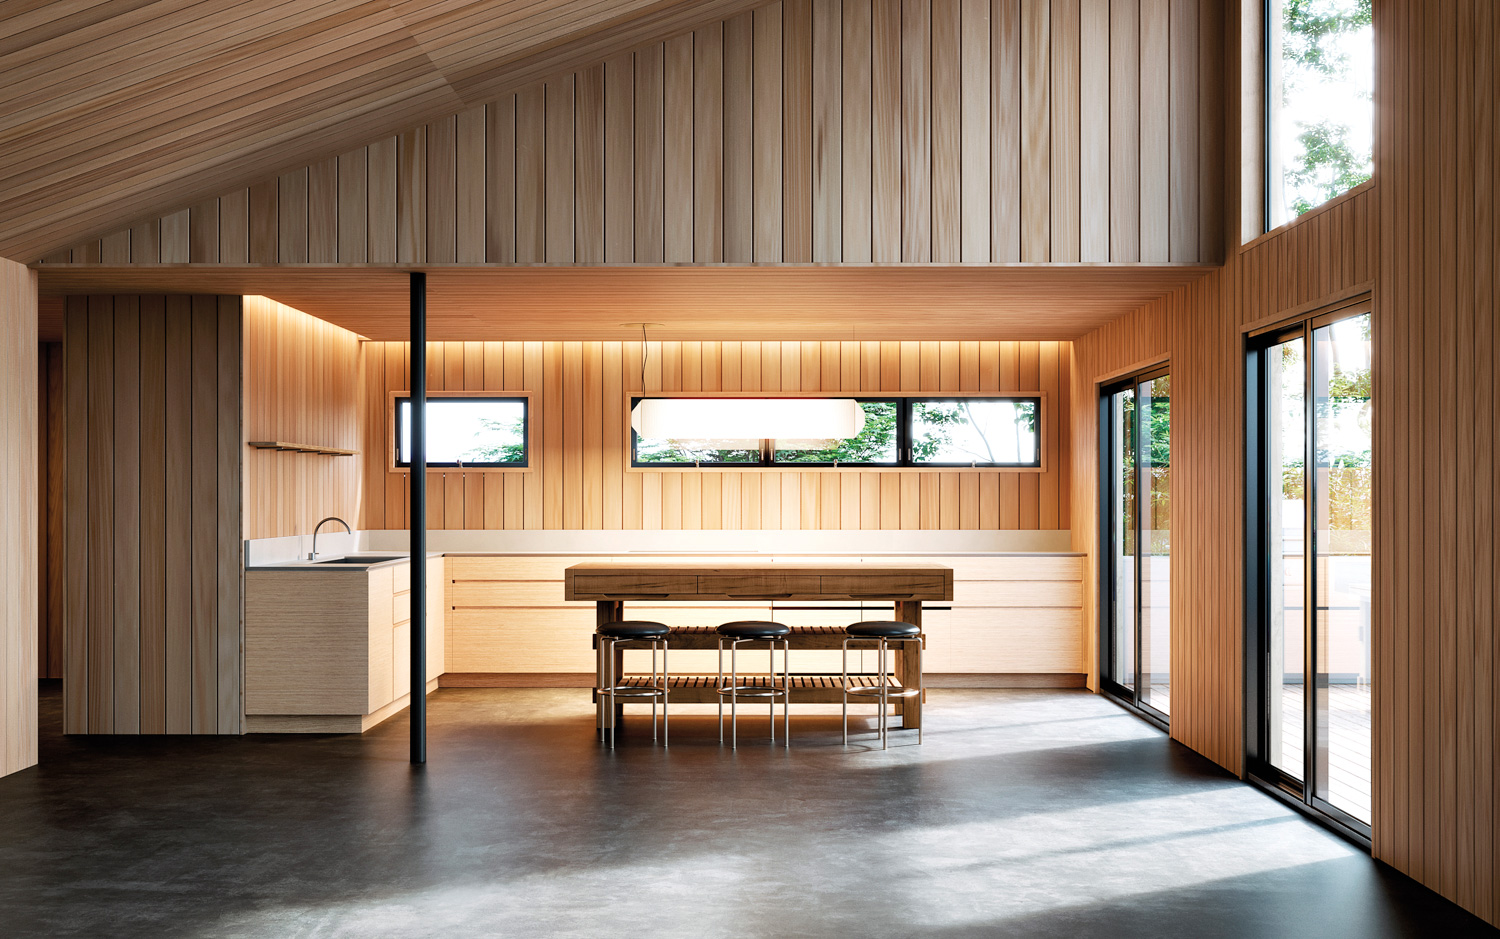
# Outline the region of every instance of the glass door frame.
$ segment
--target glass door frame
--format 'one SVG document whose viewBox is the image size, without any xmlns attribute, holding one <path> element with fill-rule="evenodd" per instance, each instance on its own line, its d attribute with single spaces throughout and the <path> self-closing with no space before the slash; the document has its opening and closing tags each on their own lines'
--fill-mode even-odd
<svg viewBox="0 0 1500 939">
<path fill-rule="evenodd" d="M 1135 679 L 1130 687 L 1120 683 L 1112 674 L 1115 657 L 1115 623 L 1117 572 L 1114 545 L 1115 472 L 1113 462 L 1117 443 L 1111 403 L 1114 394 L 1133 389 L 1139 402 L 1141 384 L 1172 374 L 1169 361 L 1099 385 L 1099 531 L 1098 650 L 1099 686 L 1102 691 L 1166 731 L 1170 725 L 1170 716 L 1142 700 L 1142 601 L 1141 578 L 1143 573 L 1140 499 L 1145 491 L 1141 475 L 1148 462 L 1144 458 L 1145 434 L 1136 432 L 1133 446 L 1136 500 L 1134 565 L 1133 630 Z M 1137 407 L 1137 425 L 1142 412 Z"/>
<path fill-rule="evenodd" d="M 1320 663 L 1315 654 L 1320 637 L 1316 599 L 1317 584 L 1316 449 L 1316 409 L 1313 402 L 1316 329 L 1373 311 L 1371 295 L 1363 294 L 1300 320 L 1251 334 L 1247 339 L 1245 379 L 1245 469 L 1244 636 L 1244 730 L 1246 777 L 1331 823 L 1368 847 L 1372 827 L 1316 795 L 1319 738 L 1315 688 Z M 1297 779 L 1271 763 L 1271 697 L 1269 693 L 1271 650 L 1271 556 L 1267 512 L 1273 480 L 1263 466 L 1270 449 L 1266 408 L 1268 350 L 1299 338 L 1304 340 L 1303 477 L 1303 676 L 1302 779 Z"/>
</svg>

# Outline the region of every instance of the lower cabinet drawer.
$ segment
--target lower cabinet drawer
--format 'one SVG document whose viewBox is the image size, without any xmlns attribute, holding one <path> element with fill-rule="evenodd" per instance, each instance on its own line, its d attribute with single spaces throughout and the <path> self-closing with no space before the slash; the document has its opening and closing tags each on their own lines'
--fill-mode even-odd
<svg viewBox="0 0 1500 939">
<path fill-rule="evenodd" d="M 612 574 L 608 573 L 575 574 L 572 581 L 573 599 L 616 597 L 661 597 L 687 595 L 692 596 L 698 593 L 698 578 L 696 574 L 665 572 L 644 577 L 637 573 Z"/>
<path fill-rule="evenodd" d="M 767 599 L 798 596 L 816 595 L 820 589 L 820 577 L 816 574 L 748 571 L 743 573 L 702 574 L 698 576 L 698 592 L 703 595 Z"/>
<path fill-rule="evenodd" d="M 821 580 L 821 592 L 826 595 L 844 595 L 855 599 L 864 598 L 887 597 L 898 599 L 938 600 L 946 598 L 948 590 L 948 581 L 942 573 L 885 573 L 822 575 Z"/>
</svg>

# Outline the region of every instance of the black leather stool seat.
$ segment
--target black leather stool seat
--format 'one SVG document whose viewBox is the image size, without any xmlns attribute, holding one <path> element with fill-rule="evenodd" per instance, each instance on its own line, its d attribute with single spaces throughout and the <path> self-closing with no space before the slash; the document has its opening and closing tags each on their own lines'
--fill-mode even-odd
<svg viewBox="0 0 1500 939">
<path fill-rule="evenodd" d="M 624 639 L 650 639 L 667 637 L 670 631 L 668 625 L 650 621 L 616 621 L 600 625 L 597 630 L 598 634 L 609 638 Z"/>
<path fill-rule="evenodd" d="M 915 637 L 920 634 L 920 628 L 914 624 L 897 621 L 865 621 L 848 625 L 845 630 L 846 634 L 853 637 L 868 638 L 898 638 Z"/>
<path fill-rule="evenodd" d="M 767 621 L 737 621 L 723 624 L 716 628 L 719 635 L 739 639 L 765 639 L 780 638 L 788 636 L 790 632 L 790 627 L 779 623 Z"/>
</svg>

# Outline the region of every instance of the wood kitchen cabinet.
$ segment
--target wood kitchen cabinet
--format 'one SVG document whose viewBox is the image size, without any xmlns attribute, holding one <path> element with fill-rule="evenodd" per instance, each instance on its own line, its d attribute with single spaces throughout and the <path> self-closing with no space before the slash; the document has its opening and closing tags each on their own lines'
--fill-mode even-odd
<svg viewBox="0 0 1500 939">
<path fill-rule="evenodd" d="M 247 571 L 245 614 L 245 692 L 247 732 L 294 733 L 362 733 L 410 705 L 411 564 L 404 562 L 356 570 L 307 568 Z M 434 690 L 444 669 L 444 559 L 428 559 L 427 665 L 428 691 Z"/>
</svg>

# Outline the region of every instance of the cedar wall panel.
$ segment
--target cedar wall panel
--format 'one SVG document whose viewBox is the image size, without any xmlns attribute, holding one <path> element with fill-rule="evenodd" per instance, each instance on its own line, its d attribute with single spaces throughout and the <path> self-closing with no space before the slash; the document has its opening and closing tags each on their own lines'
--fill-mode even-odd
<svg viewBox="0 0 1500 939">
<path fill-rule="evenodd" d="M 38 436 L 37 301 L 36 275 L 20 265 L 0 258 L 0 480 L 5 481 L 0 488 L 0 777 L 33 766 L 38 760 L 37 708 L 38 596 Z"/>
<path fill-rule="evenodd" d="M 1378 190 L 1369 185 L 1245 248 L 1219 273 L 1077 341 L 1074 348 L 1075 547 L 1094 551 L 1098 382 L 1138 366 L 1170 358 L 1174 376 L 1176 460 L 1193 482 L 1178 494 L 1177 573 L 1173 583 L 1173 736 L 1236 772 L 1243 756 L 1241 629 L 1243 369 L 1244 332 L 1373 288 L 1377 410 L 1375 515 L 1373 839 L 1375 855 L 1492 923 L 1500 923 L 1500 833 L 1497 829 L 1496 679 L 1500 666 L 1495 620 L 1500 588 L 1495 459 L 1500 425 L 1494 365 L 1500 350 L 1494 304 L 1500 129 L 1494 115 L 1500 16 L 1486 0 L 1438 4 L 1391 0 L 1377 5 Z"/>
<path fill-rule="evenodd" d="M 352 450 L 359 450 L 360 370 L 360 343 L 355 334 L 264 297 L 244 297 L 245 389 L 246 441 L 279 441 Z M 255 539 L 311 534 L 319 519 L 336 515 L 358 525 L 363 477 L 358 456 L 336 456 L 246 447 L 245 452 L 246 495 L 244 521 L 246 539 Z"/>
<path fill-rule="evenodd" d="M 1221 270 L 1082 337 L 1073 344 L 1072 397 L 1074 547 L 1096 559 L 1085 575 L 1088 615 L 1097 620 L 1098 399 L 1100 383 L 1169 360 L 1173 378 L 1173 465 L 1181 482 L 1174 492 L 1172 612 L 1172 736 L 1231 770 L 1240 773 L 1243 755 L 1242 725 L 1243 393 L 1245 332 L 1372 288 L 1378 229 L 1375 188 L 1370 183 L 1235 253 Z M 1091 687 L 1098 687 L 1098 624 L 1087 631 Z M 1334 231 L 1349 239 L 1346 250 L 1334 250 Z"/>
<path fill-rule="evenodd" d="M 63 597 L 65 730 L 70 733 L 169 733 L 236 734 L 242 732 L 242 316 L 239 296 L 69 296 L 64 317 L 63 409 L 66 456 L 60 517 L 64 534 Z"/>
<path fill-rule="evenodd" d="M 431 390 L 526 391 L 532 393 L 533 465 L 528 471 L 429 473 L 429 523 L 432 528 L 775 529 L 1068 529 L 1071 523 L 1070 344 L 1058 342 L 652 342 L 647 342 L 644 376 L 647 391 L 966 391 L 1043 394 L 1044 471 L 639 471 L 627 470 L 626 396 L 642 389 L 641 342 L 442 342 L 430 344 L 428 373 Z M 398 529 L 408 526 L 406 473 L 388 472 L 390 393 L 408 390 L 408 344 L 369 342 L 362 344 L 365 394 L 363 412 L 364 490 L 375 495 L 365 500 L 361 528 Z"/>
<path fill-rule="evenodd" d="M 1496 211 L 1500 185 L 1495 108 L 1500 17 L 1489 0 L 1456 0 L 1439 4 L 1393 0 L 1377 5 L 1382 72 L 1379 150 L 1382 242 L 1376 298 L 1376 366 L 1381 407 L 1377 411 L 1377 485 L 1376 704 L 1375 855 L 1486 919 L 1500 925 L 1500 832 L 1497 828 L 1497 677 L 1500 667 L 1495 621 L 1500 585 L 1495 569 L 1500 542 L 1495 461 L 1500 428 L 1495 362 L 1500 353 L 1494 294 L 1497 263 Z"/>
<path fill-rule="evenodd" d="M 61 576 L 63 544 L 61 505 L 63 494 L 62 476 L 64 464 L 63 441 L 64 415 L 62 343 L 44 342 L 39 344 L 38 383 L 39 405 L 38 449 L 39 499 L 38 555 L 41 565 L 38 595 L 38 678 L 61 679 L 63 650 L 62 605 L 63 580 Z"/>
<path fill-rule="evenodd" d="M 1221 253 L 1220 191 L 1198 180 L 1217 177 L 1223 127 L 1216 93 L 1199 93 L 1199 79 L 1211 84 L 1222 41 L 1222 18 L 1204 13 L 1208 0 L 1128 5 L 1108 23 L 1100 5 L 1076 0 L 924 2 L 773 3 L 682 36 L 612 57 L 603 66 L 558 75 L 461 112 L 173 213 L 48 256 L 47 260 L 77 263 L 254 262 L 572 263 L 926 261 L 1215 261 Z"/>
</svg>

